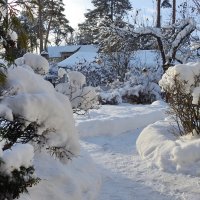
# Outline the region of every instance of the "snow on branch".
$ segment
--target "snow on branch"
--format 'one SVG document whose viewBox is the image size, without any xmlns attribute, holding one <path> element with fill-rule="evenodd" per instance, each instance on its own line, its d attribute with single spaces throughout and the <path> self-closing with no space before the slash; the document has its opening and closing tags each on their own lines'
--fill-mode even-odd
<svg viewBox="0 0 200 200">
<path fill-rule="evenodd" d="M 169 26 L 160 28 L 154 27 L 135 27 L 131 25 L 125 25 L 124 27 L 114 26 L 115 25 L 110 26 L 102 25 L 101 30 L 102 28 L 102 35 L 105 36 L 107 31 L 107 34 L 111 36 L 116 35 L 119 37 L 126 38 L 128 44 L 130 39 L 137 41 L 140 37 L 145 37 L 151 36 L 149 37 L 154 38 L 157 40 L 157 44 L 161 54 L 163 62 L 163 67 L 167 66 L 166 68 L 167 70 L 168 66 L 173 65 L 173 64 L 175 60 L 179 60 L 180 64 L 184 62 L 176 57 L 178 50 L 180 50 L 183 43 L 185 44 L 185 41 L 187 41 L 188 37 L 196 28 L 196 23 L 193 18 L 187 18 Z M 107 39 L 108 41 L 108 37 L 106 37 Z"/>
<path fill-rule="evenodd" d="M 196 26 L 196 22 L 191 18 L 184 20 L 182 24 L 181 23 L 179 28 L 181 28 L 171 45 L 171 47 L 168 54 L 168 57 L 172 58 L 176 56 L 174 55 L 176 51 L 176 50 L 180 45 L 184 39 L 188 36 L 195 30 Z"/>
</svg>

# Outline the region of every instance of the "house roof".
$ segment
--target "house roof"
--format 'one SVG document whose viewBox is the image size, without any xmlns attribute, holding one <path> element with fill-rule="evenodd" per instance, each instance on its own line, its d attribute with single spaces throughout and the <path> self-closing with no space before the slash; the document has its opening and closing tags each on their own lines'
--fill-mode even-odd
<svg viewBox="0 0 200 200">
<path fill-rule="evenodd" d="M 80 49 L 75 53 L 68 58 L 66 58 L 66 59 L 62 61 L 57 64 L 59 68 L 60 67 L 69 67 L 81 62 L 90 62 L 88 63 L 95 61 L 98 55 L 98 50 L 99 50 L 98 46 L 94 45 L 82 45 Z"/>
<path fill-rule="evenodd" d="M 50 58 L 54 58 L 58 57 L 57 58 L 61 57 L 61 53 L 64 52 L 72 53 L 79 49 L 80 47 L 80 45 L 68 45 L 66 46 L 52 46 L 47 48 L 48 53 Z"/>
</svg>

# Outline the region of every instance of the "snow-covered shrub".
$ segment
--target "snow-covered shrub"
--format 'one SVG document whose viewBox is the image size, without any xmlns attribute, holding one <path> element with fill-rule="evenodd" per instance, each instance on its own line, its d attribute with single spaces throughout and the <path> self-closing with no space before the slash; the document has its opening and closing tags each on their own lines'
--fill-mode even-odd
<svg viewBox="0 0 200 200">
<path fill-rule="evenodd" d="M 115 90 L 111 91 L 103 91 L 99 93 L 99 100 L 100 104 L 104 105 L 105 104 L 113 105 L 117 105 L 121 103 L 122 103 L 122 98 L 119 92 Z"/>
<path fill-rule="evenodd" d="M 79 88 L 81 89 L 82 87 L 83 89 L 83 85 L 86 84 L 86 78 L 81 72 L 75 71 L 69 71 L 67 74 L 68 79 L 69 83 L 72 87 Z"/>
<path fill-rule="evenodd" d="M 69 152 L 76 155 L 78 152 L 79 146 L 78 142 L 73 118 L 73 114 L 69 100 L 65 96 L 61 94 L 56 92 L 52 84 L 44 80 L 42 76 L 36 74 L 32 71 L 21 67 L 9 67 L 7 77 L 7 82 L 4 88 L 4 96 L 1 102 L 0 116 L 7 116 L 10 121 L 14 120 L 14 116 L 19 116 L 27 121 L 26 125 L 28 125 L 28 122 L 37 122 L 38 127 L 37 130 L 37 134 L 45 138 L 47 147 L 51 147 L 53 146 L 65 148 Z"/>
<path fill-rule="evenodd" d="M 4 149 L 4 151 L 2 151 L 3 148 L 1 147 L 1 153 L 0 158 L 1 156 L 0 165 L 0 185 L 1 183 L 0 192 L 0 199 L 2 200 L 6 199 L 11 200 L 15 199 L 19 197 L 21 193 L 26 192 L 27 192 L 27 188 L 32 186 L 38 183 L 39 179 L 35 176 L 34 172 L 35 170 L 32 163 L 33 159 L 34 151 L 32 146 L 28 144 L 18 144 L 11 147 L 13 148 L 8 149 Z M 6 147 L 4 144 L 4 148 Z"/>
<path fill-rule="evenodd" d="M 66 70 L 62 68 L 59 68 L 57 74 L 58 74 L 58 78 L 63 78 L 66 73 Z"/>
<path fill-rule="evenodd" d="M 86 111 L 89 109 L 94 108 L 96 107 L 98 103 L 97 99 L 97 95 L 94 87 L 90 86 L 85 86 L 86 79 L 84 75 L 82 73 L 75 71 L 71 71 L 67 73 L 68 79 L 69 82 L 61 83 L 57 84 L 55 88 L 57 92 L 59 92 L 67 96 L 69 99 L 74 110 L 74 112 L 76 112 L 80 110 Z"/>
<path fill-rule="evenodd" d="M 57 93 L 51 83 L 44 80 L 42 76 L 35 74 L 31 68 L 26 68 L 18 66 L 14 66 L 7 69 L 6 80 L 5 84 L 1 86 L 0 119 L 0 142 L 1 140 L 0 157 L 1 162 L 0 169 L 0 195 L 1 199 L 12 199 L 19 196 L 20 193 L 27 191 L 27 187 L 37 183 L 38 179 L 35 177 L 32 162 L 34 154 L 34 150 L 42 149 L 48 152 L 52 155 L 59 158 L 61 162 L 65 163 L 75 155 L 79 154 L 79 145 L 77 133 L 75 127 L 71 105 L 68 99 L 64 95 Z M 29 142 L 31 144 L 21 144 Z"/>
<path fill-rule="evenodd" d="M 156 69 L 150 68 L 140 69 L 142 68 L 133 68 L 131 71 L 126 74 L 125 82 L 121 82 L 117 80 L 113 82 L 110 86 L 111 87 L 108 91 L 104 91 L 100 92 L 100 101 L 104 104 L 108 104 L 111 102 L 109 101 L 114 102 L 117 104 L 123 102 L 135 103 L 139 103 L 143 104 L 150 103 L 161 98 L 161 93 L 160 88 L 157 84 L 162 72 L 157 68 Z"/>
<path fill-rule="evenodd" d="M 110 66 L 105 66 L 102 59 L 97 57 L 95 62 L 80 61 L 78 64 L 73 67 L 72 68 L 73 71 L 78 71 L 82 73 L 86 78 L 86 84 L 91 86 L 96 87 L 102 85 L 106 85 L 109 83 L 113 82 L 117 76 L 114 74 Z"/>
<path fill-rule="evenodd" d="M 169 112 L 171 114 L 174 116 L 175 120 L 178 124 L 179 130 L 180 135 L 191 134 L 189 133 L 196 134 L 200 134 L 200 63 L 188 63 L 186 64 L 182 64 L 174 66 L 169 68 L 163 76 L 159 83 L 162 88 L 166 94 L 166 98 L 171 108 Z"/>
<path fill-rule="evenodd" d="M 33 69 L 35 73 L 43 75 L 47 74 L 49 70 L 49 64 L 46 58 L 45 58 L 40 55 L 35 54 L 31 53 L 27 53 L 23 55 L 23 57 L 18 58 L 15 60 L 15 64 L 18 66 L 29 66 Z"/>
</svg>

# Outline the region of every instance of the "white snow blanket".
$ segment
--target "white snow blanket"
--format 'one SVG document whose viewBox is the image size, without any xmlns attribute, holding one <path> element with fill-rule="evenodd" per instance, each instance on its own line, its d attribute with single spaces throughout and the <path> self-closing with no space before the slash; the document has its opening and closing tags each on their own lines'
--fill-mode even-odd
<svg viewBox="0 0 200 200">
<path fill-rule="evenodd" d="M 77 116 L 76 125 L 78 129 L 80 137 L 86 136 L 103 135 L 116 135 L 130 131 L 134 131 L 138 128 L 146 127 L 145 126 L 165 117 L 165 113 L 166 105 L 163 101 L 157 101 L 150 105 L 136 105 L 132 106 L 131 104 L 121 104 L 117 106 L 107 105 L 102 106 L 99 110 L 89 110 L 88 118 Z"/>
<path fill-rule="evenodd" d="M 180 138 L 176 135 L 172 133 L 173 129 L 172 124 L 175 126 L 172 121 L 166 118 L 164 121 L 159 121 L 146 127 L 139 136 L 137 140 L 137 149 L 142 159 L 148 160 L 149 164 L 157 167 L 161 170 L 177 173 L 178 172 L 184 173 L 189 175 L 200 176 L 200 137 L 195 137 L 190 135 L 181 137 Z"/>
<path fill-rule="evenodd" d="M 37 185 L 33 187 L 28 190 L 29 194 L 23 194 L 19 200 L 46 200 L 50 199 L 55 200 L 96 200 L 98 196 L 101 183 L 101 173 L 97 170 L 95 165 L 90 157 L 87 152 L 82 149 L 81 151 L 81 155 L 74 159 L 66 165 L 63 164 L 57 160 L 56 160 L 49 155 L 45 153 L 41 153 L 36 155 L 34 159 L 34 164 L 36 168 L 36 173 L 42 180 Z"/>
</svg>

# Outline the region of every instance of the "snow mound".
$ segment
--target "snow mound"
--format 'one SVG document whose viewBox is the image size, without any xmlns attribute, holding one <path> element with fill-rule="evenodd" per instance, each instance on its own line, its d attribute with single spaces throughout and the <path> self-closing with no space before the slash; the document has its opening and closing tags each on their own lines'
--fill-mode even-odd
<svg viewBox="0 0 200 200">
<path fill-rule="evenodd" d="M 76 124 L 79 131 L 80 136 L 86 136 L 109 135 L 118 135 L 129 131 L 132 132 L 138 128 L 142 128 L 149 124 L 154 122 L 160 119 L 164 119 L 165 115 L 166 105 L 161 105 L 164 103 L 156 103 L 159 105 L 136 105 L 132 106 L 131 104 L 122 104 L 115 106 L 109 105 L 105 105 L 101 106 L 99 110 L 90 110 L 88 115 L 89 117 L 85 117 L 77 116 Z"/>
<path fill-rule="evenodd" d="M 20 167 L 23 166 L 27 168 L 31 166 L 32 166 L 33 159 L 34 155 L 34 151 L 33 146 L 32 146 L 29 144 L 17 144 L 11 149 L 4 151 L 2 157 L 4 164 L 3 162 L 3 166 L 2 171 L 3 171 L 8 174 L 9 174 L 15 169 L 20 170 Z"/>
<path fill-rule="evenodd" d="M 74 200 L 93 200 L 97 199 L 97 198 L 101 184 L 101 177 L 99 171 L 96 170 L 96 167 L 89 155 L 84 151 L 81 150 L 82 154 L 78 157 L 73 159 L 74 160 L 66 165 L 64 165 L 57 160 L 55 160 L 47 154 L 43 153 L 35 156 L 34 164 L 36 167 L 36 172 L 42 180 L 35 186 L 29 189 L 29 194 L 23 194 L 19 200 L 45 200 L 50 199 L 55 200 L 67 200 L 65 199 Z"/>
<path fill-rule="evenodd" d="M 146 127 L 139 136 L 136 143 L 137 148 L 139 155 L 140 153 L 141 158 L 147 160 L 149 164 L 157 167 L 162 170 L 174 173 L 178 172 L 190 175 L 200 176 L 200 153 L 199 155 L 200 147 L 200 138 L 190 137 L 186 136 L 179 138 L 172 134 L 172 123 L 169 119 L 165 119 L 165 120 L 157 122 Z"/>
<path fill-rule="evenodd" d="M 24 66 L 24 64 L 26 68 L 26 66 L 30 66 L 34 71 L 36 73 L 43 75 L 47 74 L 49 71 L 49 64 L 47 60 L 48 59 L 46 59 L 40 55 L 35 54 L 31 53 L 27 53 L 22 57 L 18 58 L 15 60 L 15 64 L 18 66 Z"/>
</svg>

